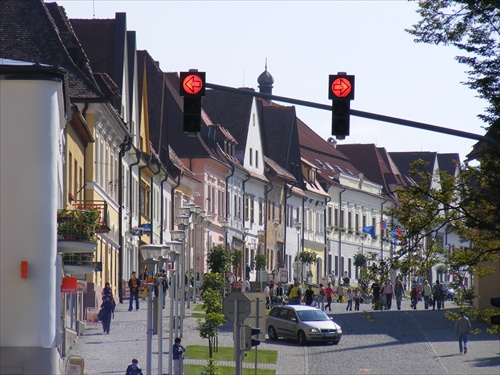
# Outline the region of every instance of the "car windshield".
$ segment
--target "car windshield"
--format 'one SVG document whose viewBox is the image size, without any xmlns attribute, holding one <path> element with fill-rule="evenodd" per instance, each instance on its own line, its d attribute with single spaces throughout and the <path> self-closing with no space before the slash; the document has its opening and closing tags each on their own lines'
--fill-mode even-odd
<svg viewBox="0 0 500 375">
<path fill-rule="evenodd" d="M 330 319 L 328 317 L 323 311 L 319 310 L 314 309 L 316 310 L 297 311 L 297 313 L 301 321 L 326 321 Z"/>
</svg>

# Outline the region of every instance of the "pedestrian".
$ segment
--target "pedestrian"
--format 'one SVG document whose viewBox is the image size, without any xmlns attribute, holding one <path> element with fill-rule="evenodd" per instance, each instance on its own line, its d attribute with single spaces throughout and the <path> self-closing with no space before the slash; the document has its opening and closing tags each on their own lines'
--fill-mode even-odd
<svg viewBox="0 0 500 375">
<path fill-rule="evenodd" d="M 381 288 L 378 280 L 376 278 L 370 289 L 373 295 L 373 305 L 375 310 L 378 310 L 379 308 L 380 292 Z"/>
<path fill-rule="evenodd" d="M 130 292 L 129 308 L 128 311 L 132 311 L 133 301 L 134 297 L 135 298 L 136 304 L 136 311 L 140 310 L 139 309 L 139 292 L 141 285 L 141 281 L 136 277 L 136 273 L 134 270 L 131 274 L 131 278 L 129 279 L 128 284 Z"/>
<path fill-rule="evenodd" d="M 143 375 L 143 373 L 141 369 L 138 365 L 138 361 L 135 357 L 133 360 L 132 358 L 132 364 L 131 364 L 127 367 L 126 374 L 127 375 Z"/>
<path fill-rule="evenodd" d="M 349 287 L 350 285 L 350 276 L 349 278 L 348 273 L 346 270 L 344 273 L 343 281 L 343 285 L 346 285 L 344 286 Z"/>
<path fill-rule="evenodd" d="M 166 306 L 166 297 L 168 290 L 168 281 L 166 276 L 166 272 L 164 269 L 160 269 L 159 276 L 159 278 L 158 279 L 162 287 L 163 292 L 162 299 L 162 304 L 163 310 Z"/>
<path fill-rule="evenodd" d="M 411 293 L 410 291 L 411 302 L 411 306 L 414 310 L 415 309 L 417 308 L 418 300 L 419 302 L 420 293 L 418 284 L 415 284 L 412 288 Z"/>
<path fill-rule="evenodd" d="M 271 305 L 270 294 L 270 284 L 268 283 L 266 283 L 266 285 L 264 289 L 264 293 L 266 301 L 266 309 L 270 309 Z"/>
<path fill-rule="evenodd" d="M 323 311 L 324 311 L 325 307 L 325 289 L 323 284 L 321 282 L 319 285 L 319 294 L 317 300 L 319 308 Z"/>
<path fill-rule="evenodd" d="M 383 294 L 385 295 L 386 302 L 386 306 L 387 310 L 391 310 L 392 306 L 392 300 L 394 289 L 393 291 L 393 286 L 391 280 L 388 280 L 385 285 L 383 290 Z"/>
<path fill-rule="evenodd" d="M 339 281 L 339 285 L 337 289 L 337 293 L 338 297 L 337 302 L 344 302 L 344 291 L 342 282 Z"/>
<path fill-rule="evenodd" d="M 428 309 L 431 301 L 432 301 L 432 297 L 431 299 L 432 293 L 432 289 L 427 279 L 425 279 L 423 285 L 422 293 L 424 300 L 424 309 Z"/>
<path fill-rule="evenodd" d="M 185 349 L 181 344 L 181 338 L 177 337 L 174 341 L 174 344 L 172 348 L 173 358 L 173 374 L 178 375 L 183 375 L 184 373 L 184 365 L 183 360 L 184 362 Z"/>
<path fill-rule="evenodd" d="M 348 288 L 346 295 L 347 300 L 347 304 L 346 311 L 352 311 L 352 307 L 353 299 L 354 294 L 351 288 Z"/>
<path fill-rule="evenodd" d="M 325 312 L 326 310 L 327 307 L 331 313 L 332 309 L 331 311 L 332 295 L 333 297 L 334 293 L 331 283 L 328 283 L 327 287 L 325 290 L 325 296 L 327 300 L 327 303 L 325 307 Z"/>
<path fill-rule="evenodd" d="M 432 287 L 433 303 L 432 302 L 433 310 L 435 310 L 436 304 L 439 311 L 441 308 L 441 287 L 438 279 L 436 282 Z"/>
<path fill-rule="evenodd" d="M 281 282 L 276 283 L 276 287 L 274 293 L 276 299 L 276 303 L 279 304 L 283 304 L 284 298 L 284 289 Z"/>
<path fill-rule="evenodd" d="M 312 285 L 309 285 L 308 289 L 305 292 L 305 303 L 307 306 L 311 306 L 314 298 L 314 292 L 312 289 Z"/>
<path fill-rule="evenodd" d="M 359 287 L 358 287 L 354 290 L 353 297 L 354 302 L 355 306 L 354 309 L 355 311 L 359 311 L 360 307 L 361 295 L 361 291 Z"/>
<path fill-rule="evenodd" d="M 301 303 L 301 288 L 299 288 L 299 282 L 295 282 L 292 288 L 291 289 L 289 296 L 291 300 L 291 304 L 296 305 L 300 305 Z"/>
<path fill-rule="evenodd" d="M 235 283 L 236 285 L 236 276 L 231 272 L 229 277 L 228 279 L 231 289 L 231 291 L 234 285 Z"/>
<path fill-rule="evenodd" d="M 455 333 L 458 337 L 460 354 L 464 353 L 465 354 L 467 353 L 468 343 L 468 335 L 471 329 L 471 324 L 469 319 L 465 315 L 465 311 L 461 311 L 461 315 L 459 319 L 455 322 Z"/>
<path fill-rule="evenodd" d="M 444 304 L 446 299 L 447 293 L 447 288 L 445 284 L 443 283 L 441 283 L 440 286 L 440 294 L 441 308 L 445 309 L 444 308 L 445 306 Z"/>
<path fill-rule="evenodd" d="M 111 301 L 111 297 L 107 296 L 103 297 L 103 301 L 101 305 L 101 312 L 102 310 L 101 320 L 103 328 L 103 332 L 107 334 L 111 333 L 110 332 L 110 328 L 111 320 L 113 312 L 113 305 Z"/>
<path fill-rule="evenodd" d="M 400 279 L 398 279 L 394 287 L 394 294 L 396 298 L 396 303 L 398 311 L 399 310 L 401 310 L 402 296 L 403 298 L 404 292 L 404 287 Z"/>
<path fill-rule="evenodd" d="M 249 279 L 247 279 L 249 278 L 245 279 L 243 286 L 244 288 L 244 292 L 251 292 L 251 285 Z"/>
<path fill-rule="evenodd" d="M 114 319 L 114 313 L 116 306 L 116 302 L 115 302 L 111 287 L 109 282 L 106 282 L 104 287 L 101 293 L 102 297 L 110 297 L 113 307 L 112 312 L 112 316 Z"/>
</svg>

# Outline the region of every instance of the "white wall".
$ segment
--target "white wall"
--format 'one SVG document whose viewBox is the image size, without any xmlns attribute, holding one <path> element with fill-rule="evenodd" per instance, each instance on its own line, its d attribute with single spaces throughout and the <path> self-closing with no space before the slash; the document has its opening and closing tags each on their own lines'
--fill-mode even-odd
<svg viewBox="0 0 500 375">
<path fill-rule="evenodd" d="M 58 305 L 60 282 L 57 278 L 56 248 L 57 242 L 56 211 L 61 200 L 58 182 L 58 163 L 62 161 L 61 130 L 64 125 L 62 88 L 60 82 L 46 81 L 0 80 L 0 201 L 0 323 L 1 329 L 0 342 L 2 347 L 31 347 L 52 348 L 56 346 L 56 325 L 59 314 Z M 29 261 L 29 278 L 21 279 L 21 261 Z"/>
</svg>

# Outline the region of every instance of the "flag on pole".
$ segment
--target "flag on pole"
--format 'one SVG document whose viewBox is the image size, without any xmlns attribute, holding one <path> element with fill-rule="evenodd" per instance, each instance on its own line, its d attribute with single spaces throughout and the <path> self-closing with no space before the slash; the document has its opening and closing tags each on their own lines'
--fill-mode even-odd
<svg viewBox="0 0 500 375">
<path fill-rule="evenodd" d="M 382 231 L 386 229 L 387 228 L 387 224 L 386 221 L 382 220 L 380 223 L 380 230 Z"/>
<path fill-rule="evenodd" d="M 372 238 L 376 238 L 375 231 L 375 226 L 366 226 L 368 227 L 363 227 L 363 232 L 370 234 Z"/>
</svg>

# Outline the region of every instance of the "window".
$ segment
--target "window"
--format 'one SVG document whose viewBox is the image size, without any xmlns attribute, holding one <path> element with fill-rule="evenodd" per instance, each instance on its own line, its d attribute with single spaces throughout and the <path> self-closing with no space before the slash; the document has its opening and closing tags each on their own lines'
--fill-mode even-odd
<svg viewBox="0 0 500 375">
<path fill-rule="evenodd" d="M 249 220 L 249 196 L 247 195 L 245 195 L 244 202 L 244 218 L 246 221 Z"/>
<path fill-rule="evenodd" d="M 256 168 L 259 168 L 259 155 L 258 150 L 256 150 L 255 159 L 255 164 Z"/>
<path fill-rule="evenodd" d="M 327 209 L 327 225 L 330 226 L 332 225 L 332 207 L 329 206 Z"/>
<path fill-rule="evenodd" d="M 250 148 L 249 153 L 249 163 L 251 167 L 253 164 L 253 150 L 254 149 Z"/>
<path fill-rule="evenodd" d="M 355 230 L 359 230 L 360 229 L 359 226 L 359 215 L 357 212 L 355 215 Z"/>
<path fill-rule="evenodd" d="M 265 217 L 264 216 L 264 203 L 262 199 L 259 199 L 259 225 L 262 225 Z"/>
<path fill-rule="evenodd" d="M 338 208 L 335 208 L 334 211 L 334 226 L 339 226 L 339 212 Z"/>
<path fill-rule="evenodd" d="M 252 196 L 249 203 L 250 203 L 250 222 L 253 223 L 254 223 L 255 219 L 254 221 L 254 200 Z"/>
<path fill-rule="evenodd" d="M 140 197 L 139 205 L 140 213 L 149 218 L 150 216 L 150 198 L 151 192 L 149 187 L 145 183 L 141 182 L 140 191 Z"/>
<path fill-rule="evenodd" d="M 340 227 L 344 227 L 344 211 L 342 208 L 340 211 L 340 219 L 339 221 Z"/>
<path fill-rule="evenodd" d="M 350 210 L 348 213 L 348 229 L 352 229 L 352 213 Z"/>
</svg>

